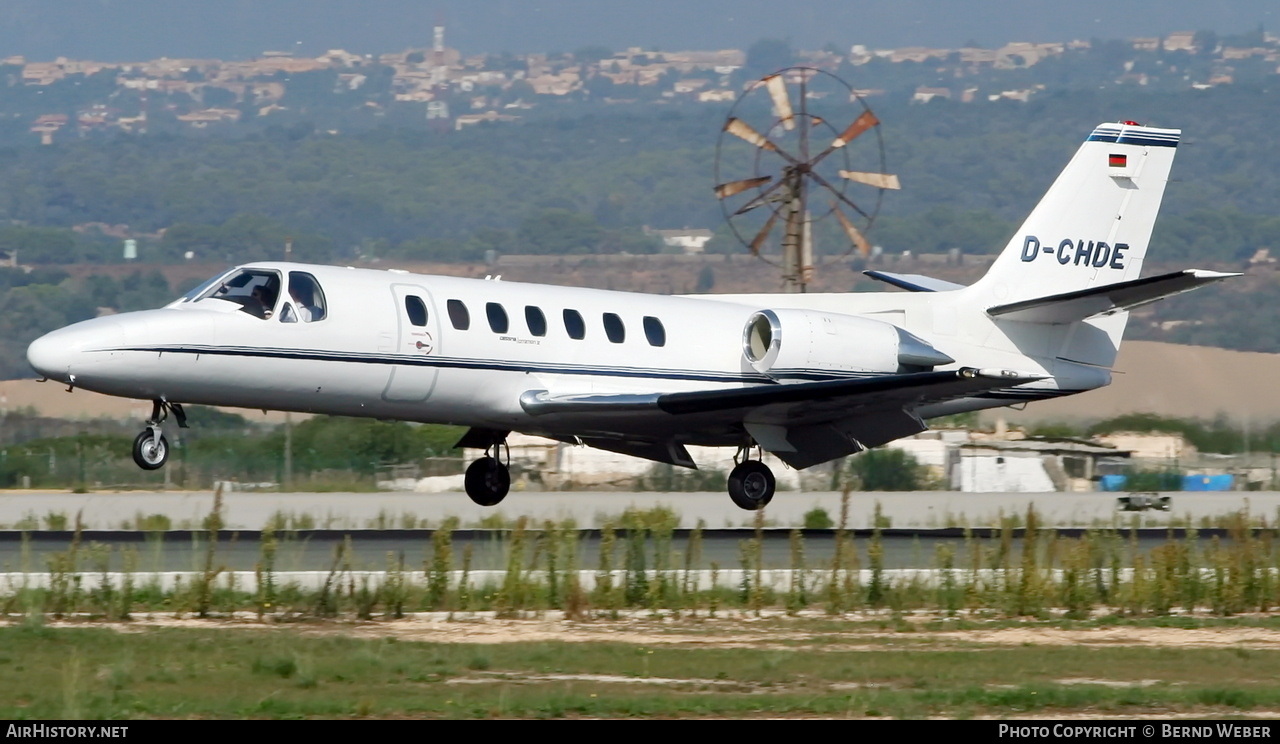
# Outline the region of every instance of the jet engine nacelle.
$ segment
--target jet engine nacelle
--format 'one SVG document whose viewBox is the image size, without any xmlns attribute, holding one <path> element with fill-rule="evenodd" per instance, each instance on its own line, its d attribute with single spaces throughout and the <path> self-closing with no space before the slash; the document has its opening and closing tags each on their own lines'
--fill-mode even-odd
<svg viewBox="0 0 1280 744">
<path fill-rule="evenodd" d="M 888 374 L 920 370 L 954 362 L 952 358 L 940 352 L 921 339 L 893 324 L 856 316 L 797 309 L 766 309 L 754 313 L 743 330 L 743 347 L 745 358 L 756 371 L 776 379 L 811 379 L 814 373 L 871 373 Z"/>
</svg>

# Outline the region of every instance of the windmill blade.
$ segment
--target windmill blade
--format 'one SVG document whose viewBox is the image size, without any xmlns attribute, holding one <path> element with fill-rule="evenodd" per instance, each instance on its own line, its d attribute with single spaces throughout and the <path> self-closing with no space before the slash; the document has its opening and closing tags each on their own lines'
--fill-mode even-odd
<svg viewBox="0 0 1280 744">
<path fill-rule="evenodd" d="M 879 121 L 870 110 L 866 110 L 852 123 L 840 135 L 831 145 L 829 149 L 838 149 L 843 147 L 860 135 L 880 123 Z"/>
<path fill-rule="evenodd" d="M 745 179 L 726 183 L 715 186 L 715 193 L 718 199 L 723 199 L 738 194 L 751 188 L 759 186 L 771 180 L 771 176 L 761 176 L 763 177 Z"/>
<path fill-rule="evenodd" d="M 765 83 L 779 117 L 785 129 L 789 131 L 795 128 L 794 114 L 784 80 L 781 75 L 776 74 L 765 78 Z"/>
<path fill-rule="evenodd" d="M 778 218 L 778 214 L 774 212 L 759 233 L 753 238 L 748 247 L 752 255 L 759 256 L 761 247 L 773 228 Z"/>
<path fill-rule="evenodd" d="M 774 193 L 788 180 L 785 177 L 774 183 L 755 197 L 737 209 L 734 213 L 735 216 L 744 214 L 769 202 L 775 202 L 784 199 L 783 195 Z"/>
<path fill-rule="evenodd" d="M 762 149 L 773 151 L 777 151 L 777 147 L 769 140 L 745 122 L 737 118 L 730 118 L 725 125 L 724 130 Z"/>
<path fill-rule="evenodd" d="M 872 248 L 869 242 L 862 233 L 839 208 L 837 203 L 832 201 L 832 209 L 852 243 L 863 257 L 868 257 Z"/>
<path fill-rule="evenodd" d="M 728 120 L 724 127 L 724 131 L 734 135 L 762 149 L 776 153 L 795 166 L 799 163 L 797 159 L 778 146 L 745 122 L 735 117 Z"/>
<path fill-rule="evenodd" d="M 811 167 L 816 165 L 833 152 L 844 147 L 865 132 L 878 125 L 879 121 L 870 110 L 866 110 L 860 115 L 821 153 L 810 162 Z"/>
<path fill-rule="evenodd" d="M 882 189 L 899 190 L 901 186 L 897 175 L 877 173 L 839 170 L 838 175 L 842 178 L 852 181 L 877 187 Z"/>
</svg>

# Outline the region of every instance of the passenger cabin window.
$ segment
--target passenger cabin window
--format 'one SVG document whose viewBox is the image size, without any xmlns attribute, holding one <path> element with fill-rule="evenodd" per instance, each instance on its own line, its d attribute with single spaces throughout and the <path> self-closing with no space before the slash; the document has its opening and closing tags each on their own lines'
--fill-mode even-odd
<svg viewBox="0 0 1280 744">
<path fill-rule="evenodd" d="M 580 340 L 585 339 L 585 323 L 583 317 L 578 311 L 570 309 L 563 310 L 563 320 L 567 334 L 571 339 Z"/>
<path fill-rule="evenodd" d="M 619 344 L 625 342 L 625 327 L 620 317 L 613 313 L 603 313 L 603 322 L 607 338 L 614 343 Z"/>
<path fill-rule="evenodd" d="M 546 335 L 547 327 L 546 319 L 542 311 L 537 306 L 525 306 L 525 318 L 527 326 L 531 335 L 538 337 L 542 337 Z"/>
<path fill-rule="evenodd" d="M 412 325 L 421 327 L 427 325 L 428 313 L 425 305 L 422 299 L 416 296 L 408 295 L 404 299 L 406 312 Z"/>
<path fill-rule="evenodd" d="M 465 305 L 460 300 L 452 299 L 447 301 L 446 306 L 450 321 L 452 325 L 455 329 L 464 331 L 469 329 L 470 321 L 469 313 Z"/>
<path fill-rule="evenodd" d="M 490 328 L 495 333 L 503 334 L 508 332 L 509 327 L 509 320 L 504 308 L 500 304 L 491 302 L 486 304 L 486 314 Z"/>
<path fill-rule="evenodd" d="M 234 303 L 240 306 L 239 310 L 258 318 L 265 319 L 274 316 L 280 295 L 281 280 L 279 272 L 256 269 L 242 269 L 228 274 L 220 280 L 207 283 L 199 295 L 192 302 L 198 302 L 213 299 Z M 187 296 L 195 295 L 194 291 Z"/>
<path fill-rule="evenodd" d="M 665 346 L 666 336 L 664 327 L 659 319 L 646 315 L 643 319 L 643 328 L 647 339 L 650 345 L 656 347 L 661 347 Z"/>
<path fill-rule="evenodd" d="M 312 275 L 301 272 L 289 272 L 288 297 L 282 306 L 280 318 L 281 322 L 314 322 L 326 318 L 326 305 L 323 293 L 318 283 Z"/>
</svg>

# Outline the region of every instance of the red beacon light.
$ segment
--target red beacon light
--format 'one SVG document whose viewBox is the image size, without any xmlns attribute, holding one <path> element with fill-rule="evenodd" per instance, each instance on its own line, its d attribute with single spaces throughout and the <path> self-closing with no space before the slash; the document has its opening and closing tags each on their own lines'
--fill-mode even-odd
<svg viewBox="0 0 1280 744">
<path fill-rule="evenodd" d="M 1121 123 L 1126 126 L 1142 126 L 1141 124 L 1135 121 L 1130 120 L 1126 120 Z"/>
</svg>

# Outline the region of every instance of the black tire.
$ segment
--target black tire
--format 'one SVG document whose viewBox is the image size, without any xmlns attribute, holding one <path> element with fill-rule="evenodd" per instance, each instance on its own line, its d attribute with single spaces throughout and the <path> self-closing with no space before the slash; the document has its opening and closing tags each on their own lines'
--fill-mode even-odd
<svg viewBox="0 0 1280 744">
<path fill-rule="evenodd" d="M 159 435 L 158 440 L 153 441 L 152 431 L 148 429 L 140 433 L 134 440 L 132 451 L 133 459 L 138 466 L 145 470 L 155 470 L 161 468 L 167 461 L 169 450 L 167 441 L 163 434 Z"/>
<path fill-rule="evenodd" d="M 731 472 L 728 479 L 728 491 L 733 503 L 744 510 L 755 511 L 764 508 L 773 498 L 776 487 L 776 479 L 769 468 L 760 461 L 748 460 L 736 466 Z"/>
<path fill-rule="evenodd" d="M 475 460 L 467 469 L 464 478 L 465 491 L 473 502 L 481 506 L 494 506 L 500 503 L 510 491 L 510 476 L 508 468 L 490 456 Z"/>
</svg>

